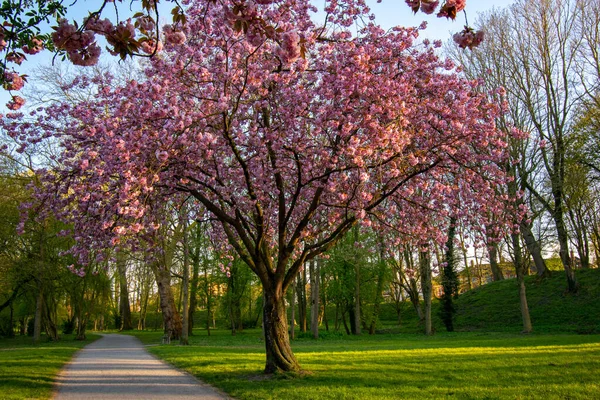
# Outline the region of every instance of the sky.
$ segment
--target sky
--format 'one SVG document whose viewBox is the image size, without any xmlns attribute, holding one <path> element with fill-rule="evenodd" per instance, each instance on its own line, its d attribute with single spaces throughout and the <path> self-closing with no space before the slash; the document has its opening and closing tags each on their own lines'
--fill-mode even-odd
<svg viewBox="0 0 600 400">
<path fill-rule="evenodd" d="M 454 33 L 462 30 L 465 23 L 465 17 L 463 13 L 459 14 L 454 22 L 443 18 L 438 18 L 433 15 L 429 16 L 419 12 L 415 16 L 403 0 L 382 0 L 381 4 L 373 0 L 366 0 L 376 17 L 376 22 L 386 29 L 395 26 L 418 26 L 425 20 L 428 24 L 427 29 L 422 32 L 422 36 L 434 40 L 439 39 L 443 41 L 449 40 Z M 495 7 L 502 8 L 511 4 L 516 0 L 468 0 L 466 9 L 470 24 L 474 23 L 477 18 L 478 13 L 485 12 Z M 29 75 L 38 66 L 52 64 L 53 54 L 46 51 L 34 56 L 29 56 L 28 60 L 16 71 Z M 90 8 L 90 0 L 80 0 L 70 10 L 69 15 L 80 21 Z M 4 106 L 10 98 L 7 92 L 0 90 L 0 114 L 8 111 Z M 161 6 L 165 10 L 160 13 L 168 17 L 173 4 L 163 0 Z M 319 6 L 319 1 L 315 1 L 315 5 Z M 111 58 L 105 54 L 104 59 Z M 95 7 L 98 2 L 94 2 Z"/>
</svg>

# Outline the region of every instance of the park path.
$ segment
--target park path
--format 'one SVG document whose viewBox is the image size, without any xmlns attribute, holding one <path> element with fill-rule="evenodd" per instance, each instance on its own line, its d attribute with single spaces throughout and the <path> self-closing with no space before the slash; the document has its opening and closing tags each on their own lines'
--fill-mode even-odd
<svg viewBox="0 0 600 400">
<path fill-rule="evenodd" d="M 227 399 L 227 397 L 188 374 L 180 371 L 150 355 L 138 339 L 130 335 L 106 334 L 100 339 L 83 348 L 59 375 L 54 400 L 68 400 L 95 399 L 102 400 L 117 399 L 121 400 L 136 399 L 218 400 Z"/>
</svg>

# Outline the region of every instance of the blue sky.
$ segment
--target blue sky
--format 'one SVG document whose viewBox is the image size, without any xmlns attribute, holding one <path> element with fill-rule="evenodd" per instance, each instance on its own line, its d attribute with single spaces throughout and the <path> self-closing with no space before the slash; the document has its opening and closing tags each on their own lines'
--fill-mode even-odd
<svg viewBox="0 0 600 400">
<path fill-rule="evenodd" d="M 376 21 L 386 29 L 396 25 L 407 26 L 418 26 L 425 20 L 429 25 L 421 35 L 432 40 L 439 39 L 445 41 L 449 39 L 452 34 L 461 30 L 465 23 L 464 13 L 459 14 L 455 22 L 442 18 L 438 18 L 433 15 L 429 16 L 422 13 L 414 15 L 403 0 L 383 0 L 380 4 L 373 0 L 366 0 L 376 16 Z M 478 13 L 487 11 L 494 7 L 501 8 L 511 4 L 515 0 L 467 0 L 467 14 L 471 25 L 475 21 Z M 34 56 L 30 56 L 28 61 L 17 70 L 21 73 L 30 74 L 30 71 L 39 65 L 49 65 L 52 61 L 52 54 L 47 51 Z M 69 15 L 80 20 L 87 13 L 91 0 L 80 0 L 71 10 Z M 0 114 L 7 111 L 4 106 L 9 99 L 8 93 L 0 89 Z M 173 3 L 162 1 L 162 16 L 168 17 Z M 93 6 L 97 6 L 98 2 L 93 2 Z M 314 3 L 319 6 L 319 0 Z"/>
</svg>

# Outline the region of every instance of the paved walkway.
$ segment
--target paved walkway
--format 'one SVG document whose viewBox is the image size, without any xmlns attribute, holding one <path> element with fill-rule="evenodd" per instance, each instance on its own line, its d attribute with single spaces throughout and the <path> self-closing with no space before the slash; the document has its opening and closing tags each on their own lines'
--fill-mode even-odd
<svg viewBox="0 0 600 400">
<path fill-rule="evenodd" d="M 208 385 L 204 384 L 188 374 L 180 371 L 150 355 L 138 339 L 130 335 L 107 334 L 78 352 L 75 357 L 59 375 L 54 400 L 95 399 L 101 400 L 116 399 L 122 400 L 134 399 L 221 400 L 227 398 Z"/>
</svg>

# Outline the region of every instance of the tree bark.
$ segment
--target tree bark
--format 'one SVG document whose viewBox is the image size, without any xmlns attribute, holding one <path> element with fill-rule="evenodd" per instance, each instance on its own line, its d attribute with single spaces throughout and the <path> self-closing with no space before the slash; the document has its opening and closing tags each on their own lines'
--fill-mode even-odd
<svg viewBox="0 0 600 400">
<path fill-rule="evenodd" d="M 424 302 L 425 335 L 432 335 L 432 321 L 431 316 L 432 294 L 431 267 L 430 256 L 428 246 L 427 248 L 419 249 L 419 263 L 421 279 L 421 285 Z"/>
<path fill-rule="evenodd" d="M 38 290 L 36 302 L 34 321 L 33 342 L 35 343 L 39 343 L 41 339 L 42 316 L 43 298 L 43 290 L 41 280 L 38 280 Z"/>
<path fill-rule="evenodd" d="M 290 337 L 292 340 L 295 339 L 295 307 L 296 309 L 295 300 L 295 295 L 296 297 L 295 289 L 296 287 L 293 283 L 291 286 L 291 312 L 290 333 Z"/>
<path fill-rule="evenodd" d="M 453 300 L 458 294 L 458 277 L 455 270 L 454 240 L 456 233 L 456 218 L 452 217 L 450 220 L 448 232 L 448 237 L 446 245 L 445 264 L 442 270 L 442 285 L 443 289 L 442 302 L 442 309 L 441 316 L 448 333 L 454 331 L 453 320 L 454 318 L 455 308 Z"/>
<path fill-rule="evenodd" d="M 117 255 L 117 268 L 119 276 L 119 307 L 121 319 L 121 323 L 120 330 L 133 330 L 131 311 L 129 296 L 128 283 L 126 273 L 127 266 L 126 265 L 125 255 L 121 253 Z"/>
<path fill-rule="evenodd" d="M 488 245 L 489 258 L 490 262 L 490 267 L 493 281 L 499 281 L 504 279 L 503 273 L 498 263 L 498 247 L 496 243 L 492 243 Z"/>
<path fill-rule="evenodd" d="M 304 267 L 304 271 L 297 276 L 297 286 L 296 291 L 298 307 L 298 321 L 301 332 L 306 332 L 307 328 L 307 317 L 306 286 L 306 264 Z"/>
<path fill-rule="evenodd" d="M 320 272 L 320 263 L 314 258 L 310 264 L 311 295 L 311 332 L 314 338 L 318 340 L 319 332 L 319 292 L 320 286 L 319 288 L 320 278 L 319 280 Z"/>
<path fill-rule="evenodd" d="M 182 323 L 181 318 L 176 308 L 174 296 L 170 284 L 171 279 L 170 272 L 163 267 L 159 266 L 155 266 L 154 271 L 155 271 L 160 301 L 160 308 L 163 316 L 164 330 L 165 334 L 169 336 L 169 339 L 179 339 L 182 331 Z"/>
<path fill-rule="evenodd" d="M 541 247 L 538 240 L 537 241 L 532 231 L 529 223 L 524 219 L 520 224 L 520 228 L 522 236 L 525 242 L 527 248 L 533 259 L 536 270 L 536 274 L 541 277 L 550 276 L 550 271 L 547 267 L 544 259 L 541 254 Z"/>
<path fill-rule="evenodd" d="M 263 287 L 264 300 L 263 311 L 263 327 L 265 339 L 266 353 L 266 358 L 265 373 L 288 372 L 300 371 L 300 367 L 296 358 L 291 349 L 288 332 L 287 317 L 285 306 L 284 296 L 280 284 L 273 287 Z"/>
<path fill-rule="evenodd" d="M 353 228 L 354 232 L 355 256 L 354 264 L 355 270 L 355 283 L 354 306 L 354 326 L 353 335 L 361 335 L 361 319 L 360 296 L 360 259 L 357 245 L 359 241 L 359 231 L 357 226 Z"/>
<path fill-rule="evenodd" d="M 200 271 L 200 260 L 199 239 L 196 242 L 196 251 L 193 252 L 192 261 L 192 276 L 190 284 L 190 297 L 188 313 L 188 335 L 193 335 L 194 320 L 194 316 L 198 303 L 199 269 Z M 197 237 L 201 235 L 200 228 L 196 226 L 197 233 Z"/>
<path fill-rule="evenodd" d="M 182 294 L 183 298 L 182 303 L 182 330 L 180 338 L 180 345 L 189 345 L 188 335 L 189 333 L 189 317 L 188 310 L 189 288 L 189 253 L 188 230 L 187 222 L 188 218 L 185 209 L 186 206 L 184 202 L 182 212 L 183 236 L 182 240 L 183 244 L 183 265 Z"/>
<path fill-rule="evenodd" d="M 521 247 L 519 235 L 513 233 L 511 236 L 513 245 L 515 268 L 516 268 L 517 280 L 519 287 L 519 296 L 523 327 L 523 333 L 528 333 L 532 332 L 532 325 L 529 312 L 526 294 L 526 289 L 524 281 L 524 268 L 521 250 Z"/>
</svg>

